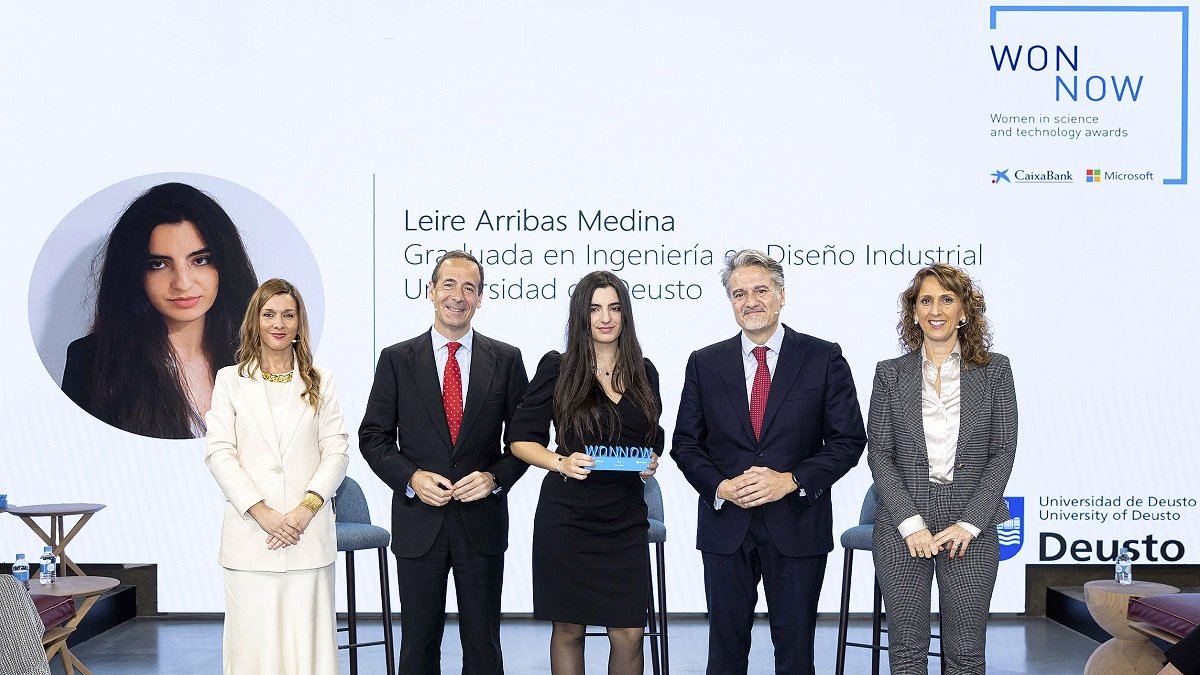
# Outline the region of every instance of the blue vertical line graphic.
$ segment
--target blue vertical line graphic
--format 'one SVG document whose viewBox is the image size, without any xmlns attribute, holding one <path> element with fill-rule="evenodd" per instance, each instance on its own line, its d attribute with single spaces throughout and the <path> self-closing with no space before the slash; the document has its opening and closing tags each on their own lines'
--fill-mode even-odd
<svg viewBox="0 0 1200 675">
<path fill-rule="evenodd" d="M 376 174 L 373 172 L 371 180 L 371 203 L 372 265 L 371 295 L 372 299 L 372 347 L 370 356 L 371 360 L 371 368 L 370 372 L 374 372 L 377 334 L 376 318 L 377 308 L 377 291 L 376 287 L 377 281 L 376 234 Z"/>
<path fill-rule="evenodd" d="M 1162 182 L 1166 185 L 1187 185 L 1188 128 L 1188 96 L 1189 6 L 1136 6 L 1122 5 L 1100 6 L 1077 6 L 1055 5 L 1036 6 L 1014 5 L 1010 6 L 990 6 L 990 29 L 996 30 L 997 16 L 999 12 L 1093 12 L 1180 13 L 1182 25 L 1181 44 L 1181 105 L 1180 172 L 1178 178 L 1165 178 Z"/>
<path fill-rule="evenodd" d="M 1188 57 L 1189 49 L 1189 8 L 1185 6 L 1182 10 L 1182 64 L 1181 68 L 1182 76 L 1181 117 L 1182 121 L 1181 130 L 1181 171 L 1179 179 L 1165 179 L 1163 184 L 1187 184 L 1187 159 L 1188 137 L 1188 103 L 1189 61 Z"/>
</svg>

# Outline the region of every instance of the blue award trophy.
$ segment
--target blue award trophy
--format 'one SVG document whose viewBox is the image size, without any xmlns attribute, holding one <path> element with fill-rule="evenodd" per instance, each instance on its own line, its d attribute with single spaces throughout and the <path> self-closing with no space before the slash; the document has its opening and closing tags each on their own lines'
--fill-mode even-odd
<svg viewBox="0 0 1200 675">
<path fill-rule="evenodd" d="M 593 445 L 585 445 L 584 452 L 595 460 L 594 470 L 623 471 L 643 472 L 647 470 L 652 460 L 653 449 L 649 447 Z"/>
</svg>

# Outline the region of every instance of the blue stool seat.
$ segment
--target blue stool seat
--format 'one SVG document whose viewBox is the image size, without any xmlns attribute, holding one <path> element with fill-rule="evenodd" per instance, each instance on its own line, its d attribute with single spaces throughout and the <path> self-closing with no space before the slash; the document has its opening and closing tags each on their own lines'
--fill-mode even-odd
<svg viewBox="0 0 1200 675">
<path fill-rule="evenodd" d="M 873 550 L 873 533 L 874 527 L 872 523 L 868 525 L 857 525 L 846 530 L 840 537 L 840 542 L 843 548 L 849 549 L 869 551 Z"/>
<path fill-rule="evenodd" d="M 665 524 L 657 520 L 648 520 L 648 530 L 647 534 L 648 542 L 653 544 L 664 543 L 666 539 L 666 531 Z"/>
<path fill-rule="evenodd" d="M 384 528 L 369 524 L 340 522 L 336 524 L 337 548 L 339 552 L 344 552 L 369 549 L 386 548 L 390 545 L 390 533 Z"/>
</svg>

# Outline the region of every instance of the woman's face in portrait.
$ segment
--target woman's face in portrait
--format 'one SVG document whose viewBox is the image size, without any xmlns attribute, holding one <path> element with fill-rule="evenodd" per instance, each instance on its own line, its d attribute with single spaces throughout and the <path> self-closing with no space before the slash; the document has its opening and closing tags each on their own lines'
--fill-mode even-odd
<svg viewBox="0 0 1200 675">
<path fill-rule="evenodd" d="M 940 343 L 951 342 L 957 339 L 958 324 L 964 316 L 963 306 L 957 294 L 944 288 L 935 276 L 930 275 L 923 280 L 917 295 L 914 312 L 926 341 Z"/>
<path fill-rule="evenodd" d="M 260 339 L 264 349 L 279 352 L 290 350 L 296 337 L 299 323 L 298 310 L 295 298 L 287 293 L 280 293 L 269 298 L 260 311 L 259 318 Z"/>
<path fill-rule="evenodd" d="M 599 344 L 611 344 L 617 341 L 621 332 L 621 308 L 616 290 L 610 287 L 597 288 L 593 293 L 590 305 L 590 330 L 592 339 Z"/>
<path fill-rule="evenodd" d="M 156 226 L 150 236 L 144 287 L 149 302 L 163 317 L 168 326 L 179 326 L 203 319 L 215 301 L 219 287 L 219 275 L 211 260 L 211 253 L 194 224 L 189 221 L 166 223 Z"/>
</svg>

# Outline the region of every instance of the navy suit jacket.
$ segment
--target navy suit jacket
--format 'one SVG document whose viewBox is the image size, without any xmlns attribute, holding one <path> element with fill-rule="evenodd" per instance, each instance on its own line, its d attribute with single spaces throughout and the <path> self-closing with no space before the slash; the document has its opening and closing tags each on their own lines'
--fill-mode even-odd
<svg viewBox="0 0 1200 675">
<path fill-rule="evenodd" d="M 833 549 L 830 486 L 857 464 L 866 444 L 866 434 L 851 371 L 838 345 L 796 332 L 786 327 L 772 379 L 759 440 L 755 439 L 751 425 L 740 335 L 694 352 L 688 362 L 671 454 L 699 495 L 697 549 L 728 556 L 740 546 L 750 526 L 751 512 L 727 501 L 718 511 L 713 504 L 718 484 L 756 465 L 794 474 L 807 495 L 791 494 L 760 507 L 773 544 L 786 556 L 824 555 Z"/>
</svg>

